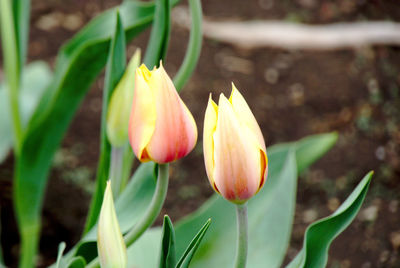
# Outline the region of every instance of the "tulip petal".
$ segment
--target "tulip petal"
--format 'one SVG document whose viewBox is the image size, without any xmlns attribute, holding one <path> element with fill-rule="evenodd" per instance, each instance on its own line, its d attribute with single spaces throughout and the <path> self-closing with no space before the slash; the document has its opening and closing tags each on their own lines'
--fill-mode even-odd
<svg viewBox="0 0 400 268">
<path fill-rule="evenodd" d="M 214 189 L 218 192 L 218 188 L 217 190 L 214 183 L 213 173 L 214 165 L 214 147 L 213 134 L 215 131 L 217 126 L 218 108 L 217 104 L 213 101 L 210 94 L 205 114 L 203 134 L 203 151 L 207 175 L 209 179 L 210 183 Z"/>
<path fill-rule="evenodd" d="M 255 136 L 264 152 L 266 151 L 266 148 L 263 136 L 259 126 L 256 120 L 247 103 L 243 97 L 232 82 L 232 91 L 229 100 L 231 103 L 237 119 L 243 124 L 247 126 Z"/>
<path fill-rule="evenodd" d="M 135 89 L 129 125 L 129 138 L 132 147 L 139 160 L 143 162 L 151 160 L 148 153 L 145 149 L 151 138 L 155 130 L 156 118 L 156 105 L 154 99 L 154 95 L 147 81 L 151 78 L 151 74 L 144 64 L 136 72 L 135 85 Z"/>
<path fill-rule="evenodd" d="M 97 240 L 98 250 L 101 267 L 119 267 L 123 268 L 127 266 L 127 257 L 126 248 L 118 222 L 114 206 L 110 181 L 108 181 L 104 196 L 102 205 L 99 217 L 98 228 L 98 236 Z"/>
<path fill-rule="evenodd" d="M 136 70 L 140 61 L 140 48 L 134 54 L 131 59 L 126 70 L 111 96 L 107 114 L 107 136 L 110 142 L 113 146 L 120 147 L 126 144 L 128 137 L 129 122 L 132 103 L 134 93 L 135 77 Z"/>
<path fill-rule="evenodd" d="M 261 176 L 264 175 L 263 164 L 261 164 L 260 149 L 259 143 L 255 136 L 247 125 L 243 125 L 236 115 L 230 102 L 221 94 L 219 101 L 219 106 L 217 126 L 214 136 L 214 157 L 215 161 L 214 174 L 214 178 L 216 186 L 222 195 L 227 199 L 233 202 L 240 203 L 244 202 L 255 194 L 259 189 L 262 178 Z"/>
<path fill-rule="evenodd" d="M 147 147 L 147 151 L 151 159 L 158 163 L 165 163 L 173 161 L 186 155 L 192 150 L 196 143 L 197 139 L 197 128 L 193 117 L 186 106 L 180 98 L 174 86 L 172 81 L 167 74 L 161 64 L 158 69 L 154 70 L 149 80 L 149 87 L 154 91 L 153 95 L 155 98 L 156 116 L 155 129 Z"/>
</svg>

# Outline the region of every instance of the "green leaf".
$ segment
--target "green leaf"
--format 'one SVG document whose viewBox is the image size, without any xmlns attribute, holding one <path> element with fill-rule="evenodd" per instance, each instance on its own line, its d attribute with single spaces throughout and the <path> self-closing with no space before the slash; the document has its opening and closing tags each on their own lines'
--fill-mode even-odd
<svg viewBox="0 0 400 268">
<path fill-rule="evenodd" d="M 25 63 L 29 34 L 29 30 L 30 8 L 30 0 L 19 0 L 17 1 L 13 1 L 13 9 L 16 37 L 18 48 L 18 59 L 20 68 L 22 69 Z"/>
<path fill-rule="evenodd" d="M 57 59 L 54 79 L 46 90 L 32 118 L 29 123 L 21 149 L 21 153 L 16 163 L 14 195 L 16 214 L 21 235 L 22 251 L 31 252 L 25 258 L 26 266 L 32 266 L 33 260 L 37 247 L 40 224 L 40 213 L 42 205 L 43 195 L 52 159 L 74 115 L 89 87 L 100 72 L 106 62 L 111 38 L 114 31 L 115 21 L 115 10 L 112 9 L 100 15 L 93 20 L 62 48 Z M 126 39 L 130 40 L 150 24 L 154 14 L 154 5 L 150 3 L 144 3 L 132 1 L 122 3 L 119 9 L 124 26 Z"/>
<path fill-rule="evenodd" d="M 315 135 L 310 136 L 303 139 L 301 141 L 297 146 L 296 151 L 296 156 L 299 173 L 305 169 L 327 152 L 336 142 L 338 138 L 338 134 L 335 132 L 330 133 Z"/>
<path fill-rule="evenodd" d="M 15 28 L 13 12 L 12 13 L 11 1 L 0 1 L 0 16 L 1 38 L 3 57 L 3 67 L 7 81 L 8 97 L 11 109 L 12 123 L 14 138 L 15 155 L 18 155 L 20 150 L 23 134 L 20 119 L 19 106 L 18 99 L 20 83 L 20 76 L 21 66 L 19 66 L 18 53 L 18 46 Z"/>
<path fill-rule="evenodd" d="M 268 149 L 268 154 L 270 154 L 272 149 L 276 157 L 280 158 L 284 157 L 288 149 L 293 146 L 295 147 L 297 168 L 299 174 L 320 158 L 333 147 L 337 140 L 337 132 L 332 132 L 328 133 L 311 135 L 301 139 L 297 142 L 283 143 L 275 145 Z M 274 164 L 273 168 L 282 168 L 282 166 L 275 166 Z M 271 175 L 271 165 L 269 168 L 269 172 Z M 282 164 L 284 162 L 278 162 Z"/>
<path fill-rule="evenodd" d="M 111 145 L 107 137 L 106 130 L 106 118 L 108 111 L 108 107 L 111 95 L 123 74 L 126 64 L 126 55 L 125 51 L 126 45 L 124 31 L 119 12 L 116 12 L 116 17 L 115 32 L 113 37 L 111 43 L 106 70 L 103 92 L 103 101 L 101 119 L 100 142 L 100 154 L 96 180 L 96 188 L 89 211 L 84 231 L 85 233 L 93 227 L 97 221 L 100 210 L 101 207 L 106 184 L 109 174 L 110 163 Z"/>
<path fill-rule="evenodd" d="M 317 221 L 311 224 L 306 231 L 302 249 L 293 261 L 286 267 L 289 268 L 300 268 L 298 267 L 316 268 L 325 267 L 327 262 L 329 246 L 334 239 L 350 224 L 357 214 L 366 196 L 373 172 L 369 172 L 358 185 L 348 198 L 345 201 L 332 215 Z"/>
<path fill-rule="evenodd" d="M 170 219 L 166 214 L 164 218 L 162 233 L 161 238 L 162 236 L 161 243 L 161 251 L 159 265 L 160 268 L 171 268 L 175 267 L 176 260 L 175 245 L 175 234 L 174 229 L 172 223 Z"/>
<path fill-rule="evenodd" d="M 176 266 L 176 268 L 188 268 L 191 261 L 203 238 L 207 231 L 210 225 L 212 219 L 208 219 L 207 221 L 193 239 L 188 246 L 179 261 Z"/>
<path fill-rule="evenodd" d="M 170 12 L 171 8 L 169 0 L 156 0 L 155 18 L 153 22 L 151 34 L 146 51 L 144 58 L 144 62 L 146 66 L 150 69 L 154 66 L 158 66 L 160 60 L 164 61 L 166 54 L 169 41 L 170 29 Z"/>
<path fill-rule="evenodd" d="M 22 77 L 22 81 L 19 98 L 19 102 L 22 126 L 25 129 L 45 89 L 49 85 L 52 75 L 49 67 L 46 62 L 39 61 L 31 63 L 25 67 Z M 3 82 L 0 86 L 0 163 L 5 160 L 8 153 L 12 146 L 13 138 L 9 103 L 6 90 L 6 86 Z"/>
<path fill-rule="evenodd" d="M 289 242 L 295 204 L 296 174 L 296 163 L 303 157 L 309 157 L 315 161 L 333 145 L 327 137 L 335 134 L 323 134 L 308 137 L 296 142 L 276 145 L 268 148 L 269 166 L 269 174 L 266 184 L 259 194 L 249 201 L 249 225 L 254 227 L 250 227 L 250 244 L 249 267 L 280 267 Z M 177 238 L 176 249 L 178 254 L 183 254 L 192 234 L 209 218 L 213 219 L 213 224 L 200 247 L 192 262 L 190 267 L 227 267 L 232 264 L 235 250 L 236 227 L 231 221 L 235 221 L 235 210 L 233 205 L 217 195 L 214 195 L 195 212 L 180 221 L 175 229 Z M 158 264 L 151 257 L 153 252 L 158 249 L 161 232 L 159 228 L 153 228 L 148 231 L 134 244 L 128 248 L 128 264 L 137 268 L 154 267 Z M 297 153 L 296 148 L 304 148 Z M 306 161 L 305 164 L 311 164 L 311 161 Z M 308 146 L 310 150 L 303 150 Z M 306 153 L 303 152 L 314 152 L 314 154 Z"/>
<path fill-rule="evenodd" d="M 74 258 L 68 263 L 66 267 L 71 268 L 85 268 L 86 264 L 85 260 L 83 259 L 85 258 L 80 257 L 76 257 Z"/>
<path fill-rule="evenodd" d="M 61 260 L 63 255 L 64 249 L 65 251 L 66 246 L 65 242 L 61 242 L 59 245 L 57 258 L 56 263 L 56 268 L 61 268 L 60 263 L 61 265 Z"/>
</svg>

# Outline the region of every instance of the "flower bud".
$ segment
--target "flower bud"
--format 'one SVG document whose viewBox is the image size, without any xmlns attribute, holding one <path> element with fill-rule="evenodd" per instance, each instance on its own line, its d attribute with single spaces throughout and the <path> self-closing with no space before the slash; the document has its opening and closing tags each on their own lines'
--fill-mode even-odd
<svg viewBox="0 0 400 268">
<path fill-rule="evenodd" d="M 177 93 L 173 83 L 161 64 L 159 68 L 155 68 L 150 72 L 144 64 L 136 70 L 135 90 L 132 107 L 129 125 L 129 137 L 131 145 L 137 157 L 141 162 L 152 161 L 159 163 L 168 163 L 183 157 L 187 155 L 194 147 L 197 139 L 197 129 L 193 117 Z"/>
<path fill-rule="evenodd" d="M 210 183 L 216 192 L 220 194 L 229 201 L 239 204 L 243 203 L 256 194 L 262 187 L 267 177 L 268 169 L 268 162 L 264 140 L 260 129 L 255 118 L 243 97 L 232 83 L 232 92 L 229 100 L 221 93 L 218 105 L 212 100 L 210 95 L 205 115 L 203 138 L 203 147 L 205 164 L 207 173 Z"/>
<path fill-rule="evenodd" d="M 131 59 L 127 67 L 125 72 L 112 94 L 108 108 L 107 116 L 106 125 L 107 136 L 111 144 L 116 147 L 120 147 L 126 144 L 128 140 L 128 131 L 129 117 L 131 109 L 134 92 L 135 78 L 135 72 L 140 63 L 140 50 L 138 49 L 134 54 Z"/>
<path fill-rule="evenodd" d="M 121 233 L 116 214 L 112 195 L 111 184 L 108 180 L 104 196 L 99 218 L 97 234 L 97 242 L 98 252 L 101 268 L 123 268 L 127 267 L 127 257 L 126 248 L 123 237 Z"/>
</svg>

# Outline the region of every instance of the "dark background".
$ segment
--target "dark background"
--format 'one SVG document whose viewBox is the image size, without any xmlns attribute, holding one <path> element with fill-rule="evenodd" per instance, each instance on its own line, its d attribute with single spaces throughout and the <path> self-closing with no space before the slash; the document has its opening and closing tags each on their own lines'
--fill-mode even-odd
<svg viewBox="0 0 400 268">
<path fill-rule="evenodd" d="M 334 241 L 330 251 L 329 267 L 400 267 L 400 175 L 400 48 L 381 46 L 335 51 L 292 51 L 268 48 L 249 50 L 240 49 L 211 40 L 204 40 L 202 53 L 196 71 L 180 95 L 194 115 L 199 129 L 199 141 L 196 148 L 188 157 L 173 164 L 169 192 L 163 213 L 168 213 L 174 222 L 199 207 L 213 192 L 207 181 L 202 158 L 202 124 L 209 91 L 214 93 L 214 99 L 222 92 L 229 96 L 231 80 L 235 83 L 250 105 L 262 129 L 267 145 L 296 140 L 311 134 L 337 131 L 340 137 L 334 148 L 299 178 L 294 229 L 286 261 L 294 257 L 302 244 L 304 231 L 309 223 L 334 211 L 369 170 L 376 170 L 368 195 L 360 213 L 350 227 Z M 103 76 L 93 86 L 78 112 L 55 158 L 47 189 L 43 213 L 42 237 L 37 265 L 43 267 L 52 263 L 56 258 L 58 243 L 64 241 L 71 247 L 80 237 L 93 188 L 98 156 L 101 101 Z M 385 1 L 350 0 L 330 1 L 306 0 L 287 1 L 269 0 L 202 0 L 204 15 L 211 20 L 231 20 L 272 19 L 315 24 L 372 20 L 400 21 L 400 6 L 397 0 Z M 119 3 L 120 1 L 32 0 L 31 27 L 28 61 L 45 60 L 53 66 L 57 52 L 61 45 L 98 13 Z M 18 237 L 11 202 L 12 154 L 0 166 L 0 186 L 2 241 L 6 264 L 14 268 L 19 254 Z M 181 63 L 186 47 L 188 31 L 173 24 L 170 44 L 165 66 L 172 77 Z M 132 55 L 136 47 L 144 49 L 149 36 L 148 30 L 129 45 L 128 54 Z"/>
</svg>

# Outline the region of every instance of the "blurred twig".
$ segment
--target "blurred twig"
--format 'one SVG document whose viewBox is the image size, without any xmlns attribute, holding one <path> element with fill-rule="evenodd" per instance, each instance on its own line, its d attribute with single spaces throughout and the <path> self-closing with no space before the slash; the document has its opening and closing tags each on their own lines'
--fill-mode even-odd
<svg viewBox="0 0 400 268">
<path fill-rule="evenodd" d="M 327 50 L 345 48 L 351 48 L 372 45 L 400 45 L 400 23 L 381 21 L 368 22 L 336 23 L 324 25 L 309 25 L 279 21 L 245 21 L 241 22 L 227 21 L 220 21 L 218 22 L 203 18 L 203 35 L 208 38 L 227 43 L 243 48 L 250 49 L 264 47 L 273 47 L 291 49 L 300 49 Z M 176 7 L 172 17 L 175 23 L 185 28 L 189 28 L 189 17 L 187 9 L 182 7 Z"/>
</svg>

